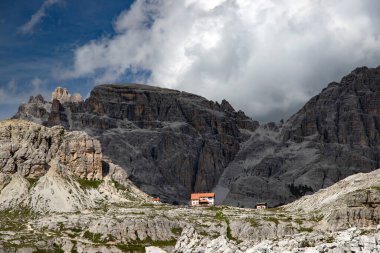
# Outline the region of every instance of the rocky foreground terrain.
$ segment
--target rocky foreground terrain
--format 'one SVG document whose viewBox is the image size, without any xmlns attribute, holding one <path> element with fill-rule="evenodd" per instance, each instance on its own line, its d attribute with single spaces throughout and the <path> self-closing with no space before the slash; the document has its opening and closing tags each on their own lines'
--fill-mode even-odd
<svg viewBox="0 0 380 253">
<path fill-rule="evenodd" d="M 124 169 L 132 182 L 146 193 L 159 196 L 167 203 L 187 203 L 190 192 L 213 191 L 217 192 L 217 203 L 243 207 L 252 207 L 258 202 L 268 202 L 271 207 L 287 203 L 331 185 L 348 176 L 360 172 L 369 172 L 378 168 L 380 161 L 380 120 L 380 68 L 363 68 L 358 68 L 338 82 L 330 83 L 321 93 L 314 97 L 298 112 L 285 122 L 261 125 L 248 117 L 241 111 L 236 112 L 228 102 L 224 100 L 220 103 L 211 101 L 196 95 L 178 91 L 142 85 L 101 85 L 94 88 L 89 98 L 84 101 L 78 94 L 71 96 L 64 88 L 58 88 L 53 94 L 51 102 L 39 96 L 31 97 L 29 102 L 20 106 L 15 118 L 32 121 L 48 126 L 62 125 L 66 130 L 83 130 L 90 136 L 100 142 L 105 156 Z"/>
<path fill-rule="evenodd" d="M 84 135 L 80 132 L 67 133 L 63 130 L 56 154 L 38 174 L 26 173 L 25 167 L 17 167 L 14 171 L 1 171 L 0 198 L 0 252 L 175 252 L 329 252 L 380 252 L 380 170 L 376 170 L 370 173 L 361 173 L 348 177 L 334 185 L 282 207 L 259 210 L 255 209 L 222 206 L 193 208 L 186 206 L 176 206 L 165 204 L 152 204 L 148 196 L 136 188 L 122 169 L 102 158 L 101 177 L 88 179 L 98 164 L 90 163 L 87 168 L 88 174 L 79 171 L 74 163 L 63 164 L 66 160 L 59 160 L 58 157 L 77 153 L 76 160 L 80 161 L 90 154 L 103 155 L 101 151 L 92 149 L 90 144 L 86 152 L 78 152 L 80 145 L 61 150 L 70 139 L 71 134 Z M 29 147 L 38 140 L 42 140 L 61 128 L 47 128 L 28 122 L 15 120 L 2 122 L 1 126 L 11 130 L 13 140 L 19 139 L 22 145 L 24 157 L 28 160 L 29 153 L 39 149 Z M 18 151 L 12 153 L 12 158 L 2 158 L 16 160 Z M 1 145 L 2 152 L 6 154 L 7 146 Z M 9 140 L 9 136 L 2 136 L 1 140 Z"/>
</svg>

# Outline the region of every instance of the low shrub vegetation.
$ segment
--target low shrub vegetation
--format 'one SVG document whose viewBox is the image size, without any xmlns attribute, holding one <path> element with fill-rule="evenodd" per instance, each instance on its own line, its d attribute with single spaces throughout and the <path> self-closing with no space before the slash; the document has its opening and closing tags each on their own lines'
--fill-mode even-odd
<svg viewBox="0 0 380 253">
<path fill-rule="evenodd" d="M 178 227 L 174 228 L 171 228 L 171 232 L 176 235 L 181 235 L 181 234 L 183 230 L 182 228 Z"/>
<path fill-rule="evenodd" d="M 247 221 L 248 222 L 250 223 L 251 227 L 256 227 L 260 226 L 260 223 L 256 220 L 258 219 L 252 218 L 248 218 Z"/>
<path fill-rule="evenodd" d="M 277 226 L 279 223 L 279 219 L 275 217 L 264 217 L 264 220 L 272 222 L 276 224 Z"/>
<path fill-rule="evenodd" d="M 299 232 L 312 232 L 313 230 L 313 228 L 311 227 L 300 227 L 299 230 Z"/>
<path fill-rule="evenodd" d="M 89 180 L 81 178 L 77 178 L 77 180 L 80 185 L 82 189 L 89 189 L 93 188 L 97 189 L 103 181 L 104 180 Z"/>
<path fill-rule="evenodd" d="M 229 240 L 231 240 L 235 241 L 239 243 L 239 241 L 235 238 L 233 237 L 232 232 L 230 227 L 230 223 L 228 218 L 222 213 L 224 212 L 218 211 L 215 216 L 214 218 L 217 220 L 222 221 L 224 221 L 226 223 L 227 227 L 227 231 L 226 235 Z"/>
</svg>

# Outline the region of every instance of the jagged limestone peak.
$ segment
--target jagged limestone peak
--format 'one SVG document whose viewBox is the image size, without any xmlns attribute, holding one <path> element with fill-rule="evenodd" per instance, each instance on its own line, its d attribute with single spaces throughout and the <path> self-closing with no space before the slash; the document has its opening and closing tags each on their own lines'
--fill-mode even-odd
<svg viewBox="0 0 380 253">
<path fill-rule="evenodd" d="M 83 98 L 80 93 L 76 93 L 72 95 L 69 92 L 67 88 L 59 87 L 57 87 L 52 93 L 52 101 L 57 100 L 61 103 L 63 103 L 61 104 L 69 102 L 76 103 L 83 102 Z"/>
</svg>

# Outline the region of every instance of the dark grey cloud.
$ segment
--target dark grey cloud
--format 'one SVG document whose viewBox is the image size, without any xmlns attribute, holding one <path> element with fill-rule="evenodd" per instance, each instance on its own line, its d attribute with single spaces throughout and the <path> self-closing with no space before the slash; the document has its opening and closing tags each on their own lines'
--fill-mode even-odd
<svg viewBox="0 0 380 253">
<path fill-rule="evenodd" d="M 132 69 L 145 69 L 152 73 L 147 83 L 184 90 L 202 95 L 213 100 L 228 99 L 236 109 L 241 109 L 255 118 L 265 121 L 285 118 L 332 81 L 339 81 L 341 77 L 359 65 L 376 66 L 380 64 L 380 28 L 379 24 L 380 10 L 379 1 L 335 0 L 308 0 L 302 1 L 286 0 L 282 1 L 272 0 L 188 0 L 182 1 L 172 0 L 137 0 L 129 11 L 122 13 L 114 24 L 116 35 L 110 38 L 103 38 L 84 45 L 75 50 L 73 67 L 62 74 L 62 78 L 74 78 L 103 73 L 95 82 L 111 82 L 118 79 Z"/>
</svg>

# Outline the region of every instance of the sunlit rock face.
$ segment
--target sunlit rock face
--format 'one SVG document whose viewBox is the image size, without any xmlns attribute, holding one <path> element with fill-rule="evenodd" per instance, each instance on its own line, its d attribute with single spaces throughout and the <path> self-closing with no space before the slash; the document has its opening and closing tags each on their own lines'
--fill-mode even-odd
<svg viewBox="0 0 380 253">
<path fill-rule="evenodd" d="M 53 91 L 52 96 L 52 101 L 55 100 L 57 100 L 61 102 L 62 103 L 69 102 L 70 100 L 70 96 L 68 90 L 66 88 L 58 87 Z"/>
<path fill-rule="evenodd" d="M 102 178 L 102 156 L 101 147 L 99 141 L 87 135 L 86 133 L 77 131 L 71 132 L 65 131 L 63 127 L 59 126 L 49 128 L 30 122 L 18 120 L 0 121 L 0 172 L 3 173 L 13 174 L 18 173 L 25 177 L 37 178 L 45 174 L 50 168 L 49 164 L 51 160 L 56 159 L 63 165 L 68 166 L 73 174 L 81 178 L 93 180 Z"/>
<path fill-rule="evenodd" d="M 52 100 L 50 101 L 58 100 L 61 104 L 69 102 L 76 103 L 83 102 L 83 98 L 80 93 L 76 93 L 72 95 L 70 95 L 68 90 L 66 88 L 58 87 L 52 92 Z"/>
</svg>

